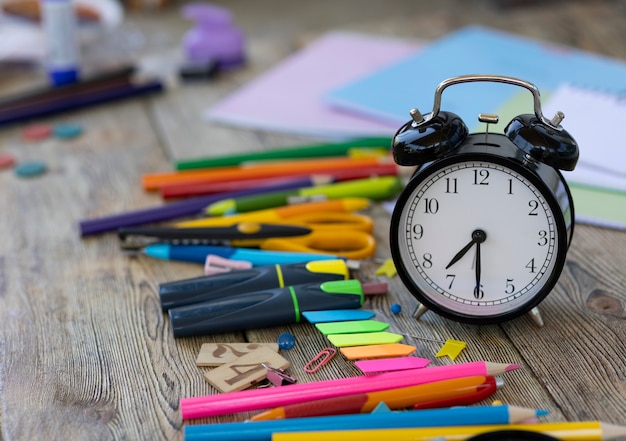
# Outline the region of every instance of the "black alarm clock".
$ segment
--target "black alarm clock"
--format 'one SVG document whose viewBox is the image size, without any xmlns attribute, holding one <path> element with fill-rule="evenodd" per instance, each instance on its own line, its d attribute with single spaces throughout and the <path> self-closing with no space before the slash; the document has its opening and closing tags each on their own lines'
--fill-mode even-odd
<svg viewBox="0 0 626 441">
<path fill-rule="evenodd" d="M 578 144 L 560 124 L 564 116 L 560 111 L 551 121 L 542 115 L 539 89 L 531 83 L 517 78 L 491 75 L 466 75 L 445 80 L 436 88 L 433 110 L 424 116 L 416 108 L 410 111 L 411 119 L 396 132 L 392 145 L 394 159 L 399 165 L 418 166 L 399 196 L 391 219 L 390 244 L 393 260 L 399 276 L 410 292 L 420 303 L 414 314 L 418 318 L 428 309 L 452 320 L 475 324 L 492 324 L 512 319 L 529 312 L 539 326 L 543 325 L 537 306 L 552 290 L 562 271 L 574 228 L 574 205 L 568 186 L 560 170 L 574 170 L 579 155 Z M 486 82 L 503 83 L 524 88 L 532 93 L 535 113 L 518 115 L 506 127 L 503 133 L 488 133 L 489 124 L 498 122 L 498 115 L 479 114 L 478 120 L 487 124 L 485 132 L 470 134 L 464 122 L 453 113 L 440 110 L 442 93 L 449 86 L 470 82 Z"/>
</svg>

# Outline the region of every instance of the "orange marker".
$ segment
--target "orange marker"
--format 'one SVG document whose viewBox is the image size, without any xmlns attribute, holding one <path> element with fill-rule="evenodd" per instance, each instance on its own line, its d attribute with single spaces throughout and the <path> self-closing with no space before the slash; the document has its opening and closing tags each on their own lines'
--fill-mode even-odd
<svg viewBox="0 0 626 441">
<path fill-rule="evenodd" d="M 389 157 L 374 157 L 358 158 L 341 157 L 333 158 L 273 162 L 265 164 L 257 164 L 252 166 L 224 167 L 209 169 L 159 173 L 143 174 L 142 179 L 142 185 L 145 190 L 152 191 L 162 189 L 169 185 L 179 185 L 183 183 L 197 184 L 211 182 L 219 182 L 276 177 L 284 177 L 297 175 L 321 173 L 326 174 L 331 174 L 336 171 L 355 169 L 368 168 L 390 163 L 393 160 Z"/>
</svg>

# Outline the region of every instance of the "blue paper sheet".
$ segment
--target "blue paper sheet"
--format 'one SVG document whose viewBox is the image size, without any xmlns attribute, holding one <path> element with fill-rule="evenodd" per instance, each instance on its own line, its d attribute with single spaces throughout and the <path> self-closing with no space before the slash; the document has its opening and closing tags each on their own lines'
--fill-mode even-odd
<svg viewBox="0 0 626 441">
<path fill-rule="evenodd" d="M 432 111 L 435 88 L 440 82 L 451 77 L 470 74 L 493 74 L 517 77 L 535 84 L 544 95 L 553 90 L 561 83 L 568 83 L 582 87 L 600 90 L 611 93 L 626 93 L 626 62 L 571 48 L 530 39 L 482 27 L 466 27 L 434 42 L 412 55 L 388 66 L 328 92 L 326 96 L 327 103 L 342 109 L 400 124 L 409 120 L 409 111 L 416 106 L 423 114 Z M 527 93 L 527 114 L 533 111 L 531 94 L 522 89 L 511 85 L 490 83 L 473 83 L 452 86 L 444 90 L 441 108 L 458 114 L 472 130 L 476 125 L 478 113 L 494 113 L 520 93 Z M 501 120 L 498 128 L 504 127 L 508 121 Z"/>
</svg>

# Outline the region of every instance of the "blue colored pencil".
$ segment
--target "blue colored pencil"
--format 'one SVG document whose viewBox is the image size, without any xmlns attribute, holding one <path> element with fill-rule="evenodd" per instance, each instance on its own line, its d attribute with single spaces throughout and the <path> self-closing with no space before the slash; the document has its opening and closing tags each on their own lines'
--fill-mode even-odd
<svg viewBox="0 0 626 441">
<path fill-rule="evenodd" d="M 333 430 L 333 431 L 350 430 L 384 429 L 495 424 L 513 424 L 547 414 L 547 411 L 504 405 L 497 406 L 477 406 L 391 412 L 377 412 L 369 414 L 338 415 L 332 416 L 299 418 L 279 420 L 185 426 L 185 441 L 209 440 L 214 441 L 230 441 L 234 439 L 241 441 L 271 441 L 273 432 L 299 432 Z"/>
<path fill-rule="evenodd" d="M 254 266 L 299 263 L 320 260 L 340 259 L 333 255 L 318 253 L 290 252 L 252 249 L 221 246 L 201 245 L 183 245 L 153 244 L 145 247 L 143 251 L 146 255 L 160 259 L 169 260 L 181 261 L 204 264 L 208 255 L 212 254 L 228 259 L 248 261 Z"/>
</svg>

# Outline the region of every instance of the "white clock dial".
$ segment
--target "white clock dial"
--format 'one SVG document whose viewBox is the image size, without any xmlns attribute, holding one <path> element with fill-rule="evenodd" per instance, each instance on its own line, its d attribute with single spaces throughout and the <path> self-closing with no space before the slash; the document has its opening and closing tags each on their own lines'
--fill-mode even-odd
<svg viewBox="0 0 626 441">
<path fill-rule="evenodd" d="M 560 248 L 558 229 L 552 208 L 541 191 L 523 174 L 510 167 L 489 161 L 477 160 L 458 160 L 419 177 L 417 183 L 409 183 L 409 192 L 394 214 L 397 225 L 396 247 L 399 254 L 404 278 L 408 278 L 430 304 L 451 312 L 474 317 L 498 316 L 524 307 L 539 295 L 545 296 L 545 286 L 551 282 Z"/>
</svg>

